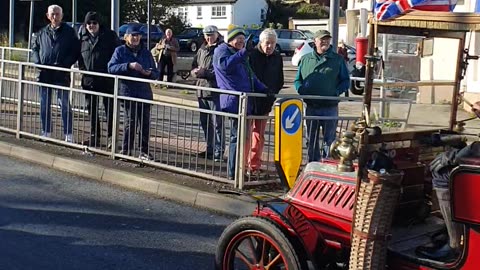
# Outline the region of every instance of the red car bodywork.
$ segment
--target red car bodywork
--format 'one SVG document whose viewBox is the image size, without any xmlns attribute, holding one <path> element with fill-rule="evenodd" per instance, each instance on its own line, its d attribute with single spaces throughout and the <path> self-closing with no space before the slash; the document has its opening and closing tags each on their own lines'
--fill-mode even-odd
<svg viewBox="0 0 480 270">
<path fill-rule="evenodd" d="M 350 246 L 350 237 L 354 203 L 355 203 L 355 180 L 352 176 L 356 173 L 335 173 L 321 172 L 317 170 L 310 170 L 303 173 L 292 190 L 287 194 L 284 202 L 280 201 L 272 204 L 268 207 L 261 207 L 255 211 L 254 215 L 269 218 L 286 229 L 291 235 L 300 240 L 301 244 L 309 258 L 314 260 L 332 251 L 348 250 Z M 464 247 L 463 253 L 456 262 L 448 264 L 441 264 L 424 260 L 414 260 L 408 259 L 394 252 L 390 252 L 388 256 L 389 269 L 407 270 L 420 269 L 480 269 L 480 210 L 476 207 L 480 207 L 480 165 L 480 160 L 470 160 L 465 164 L 458 167 L 452 174 L 452 187 L 453 215 L 456 221 L 465 224 Z"/>
</svg>

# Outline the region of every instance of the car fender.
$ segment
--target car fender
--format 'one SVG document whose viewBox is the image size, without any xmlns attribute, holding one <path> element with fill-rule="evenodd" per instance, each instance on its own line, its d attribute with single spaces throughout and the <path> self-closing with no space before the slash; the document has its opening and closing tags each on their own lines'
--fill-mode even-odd
<svg viewBox="0 0 480 270">
<path fill-rule="evenodd" d="M 293 56 L 291 60 L 292 65 L 294 66 L 298 66 L 300 61 L 303 56 L 309 53 L 313 52 L 313 49 L 310 47 L 309 42 L 312 42 L 307 40 L 308 41 L 304 41 L 302 48 L 300 50 L 296 49 Z"/>
<path fill-rule="evenodd" d="M 297 248 L 303 248 L 305 254 L 312 263 L 316 266 L 316 258 L 312 255 L 316 254 L 320 254 L 326 251 L 326 243 L 320 232 L 316 230 L 315 226 L 312 223 L 303 213 L 303 212 L 292 204 L 282 200 L 279 201 L 261 202 L 253 214 L 254 216 L 263 217 L 271 220 L 277 224 L 288 233 L 288 235 L 294 242 L 293 244 L 297 246 Z"/>
</svg>

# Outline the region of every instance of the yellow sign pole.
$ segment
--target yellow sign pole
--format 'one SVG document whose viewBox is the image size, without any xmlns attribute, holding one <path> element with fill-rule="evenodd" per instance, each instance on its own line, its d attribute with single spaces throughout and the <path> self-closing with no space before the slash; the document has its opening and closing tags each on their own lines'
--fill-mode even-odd
<svg viewBox="0 0 480 270">
<path fill-rule="evenodd" d="M 277 171 L 283 184 L 289 188 L 292 188 L 298 175 L 302 160 L 303 124 L 303 102 L 299 99 L 283 99 L 276 102 L 274 111 L 275 113 L 275 153 L 274 158 Z"/>
</svg>

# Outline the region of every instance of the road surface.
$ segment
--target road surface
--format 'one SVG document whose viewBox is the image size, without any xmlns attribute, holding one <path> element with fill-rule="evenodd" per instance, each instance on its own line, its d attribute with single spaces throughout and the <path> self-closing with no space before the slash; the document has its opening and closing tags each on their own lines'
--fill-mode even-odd
<svg viewBox="0 0 480 270">
<path fill-rule="evenodd" d="M 224 227 L 232 221 L 230 218 L 126 190 L 36 165 L 0 156 L 0 269 L 14 270 L 19 269 L 159 269 L 212 269 L 216 242 Z"/>
</svg>

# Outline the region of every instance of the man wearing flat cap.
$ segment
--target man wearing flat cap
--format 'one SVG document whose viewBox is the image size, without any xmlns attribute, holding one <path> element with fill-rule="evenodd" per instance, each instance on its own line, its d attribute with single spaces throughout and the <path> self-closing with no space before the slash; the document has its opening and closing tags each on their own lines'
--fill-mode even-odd
<svg viewBox="0 0 480 270">
<path fill-rule="evenodd" d="M 218 47 L 221 42 L 217 27 L 213 25 L 208 25 L 203 30 L 205 41 L 198 51 L 193 60 L 191 75 L 197 79 L 196 85 L 202 87 L 217 88 L 217 84 L 213 67 L 213 60 L 214 50 Z M 199 154 L 201 156 L 208 159 L 214 159 L 215 161 L 219 161 L 223 158 L 223 154 L 225 145 L 225 141 L 223 137 L 223 124 L 222 117 L 214 114 L 200 113 L 200 122 L 205 135 L 205 138 L 207 145 L 206 151 Z M 220 98 L 219 93 L 203 90 L 197 90 L 199 108 L 214 111 L 220 111 Z"/>
<path fill-rule="evenodd" d="M 80 32 L 81 50 L 81 54 L 78 61 L 79 67 L 82 70 L 105 73 L 108 73 L 108 64 L 114 52 L 116 47 L 120 45 L 120 40 L 115 32 L 100 23 L 100 16 L 96 12 L 90 11 L 85 16 L 84 26 Z M 85 97 L 89 114 L 90 122 L 90 137 L 88 142 L 89 146 L 100 147 L 101 131 L 99 113 L 99 96 L 87 94 Z M 114 93 L 114 80 L 109 78 L 84 74 L 81 83 L 83 89 L 91 91 L 113 95 Z M 113 110 L 113 98 L 102 97 L 102 102 L 107 117 L 107 136 L 103 136 L 107 139 L 107 148 L 111 148 L 112 142 Z"/>
<path fill-rule="evenodd" d="M 330 44 L 332 36 L 327 30 L 320 30 L 315 33 L 315 49 L 312 53 L 307 54 L 302 57 L 294 83 L 295 88 L 300 95 L 310 95 L 332 97 L 337 97 L 348 90 L 350 81 L 349 73 L 344 58 L 335 52 Z M 309 162 L 318 161 L 323 157 L 327 157 L 329 152 L 329 147 L 335 139 L 336 133 L 337 120 L 328 120 L 315 119 L 311 120 L 307 120 L 308 146 L 308 156 Z M 329 117 L 338 117 L 338 100 L 312 99 L 305 99 L 306 107 L 306 116 Z M 320 134 L 320 127 L 322 128 L 323 134 L 323 149 L 321 149 Z"/>
</svg>

